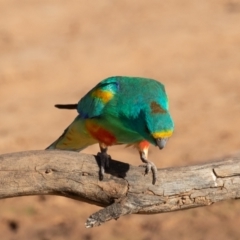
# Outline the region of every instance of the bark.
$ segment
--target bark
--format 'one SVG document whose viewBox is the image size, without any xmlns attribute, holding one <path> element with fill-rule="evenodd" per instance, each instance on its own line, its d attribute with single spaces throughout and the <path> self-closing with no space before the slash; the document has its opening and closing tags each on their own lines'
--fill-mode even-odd
<svg viewBox="0 0 240 240">
<path fill-rule="evenodd" d="M 105 207 L 87 218 L 86 227 L 91 227 L 98 226 L 109 220 L 118 218 L 121 216 L 133 213 L 146 214 L 153 214 L 185 209 L 209 205 L 219 201 L 230 199 L 238 199 L 240 196 L 240 153 L 230 157 L 222 158 L 216 161 L 198 165 L 182 167 L 162 169 L 158 169 L 158 178 L 155 185 L 152 184 L 152 178 L 151 174 L 145 175 L 143 167 L 135 167 L 119 161 L 111 160 L 109 170 L 107 170 L 102 181 L 99 180 L 99 168 L 98 159 L 92 155 L 80 154 L 75 152 L 51 150 L 53 151 L 34 151 L 4 154 L 0 156 L 0 199 L 21 196 L 46 194 L 59 195 L 97 205 Z"/>
</svg>

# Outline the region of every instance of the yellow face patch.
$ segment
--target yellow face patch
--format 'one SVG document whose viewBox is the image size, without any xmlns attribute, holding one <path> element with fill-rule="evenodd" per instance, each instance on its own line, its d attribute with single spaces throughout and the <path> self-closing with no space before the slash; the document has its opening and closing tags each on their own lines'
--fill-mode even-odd
<svg viewBox="0 0 240 240">
<path fill-rule="evenodd" d="M 172 135 L 173 131 L 171 130 L 168 131 L 158 132 L 153 133 L 152 135 L 155 139 L 160 138 L 168 138 Z"/>
<path fill-rule="evenodd" d="M 113 95 L 113 93 L 109 91 L 104 91 L 100 89 L 96 89 L 93 93 L 92 91 L 92 97 L 95 97 L 101 99 L 103 103 L 106 103 L 112 99 Z"/>
</svg>

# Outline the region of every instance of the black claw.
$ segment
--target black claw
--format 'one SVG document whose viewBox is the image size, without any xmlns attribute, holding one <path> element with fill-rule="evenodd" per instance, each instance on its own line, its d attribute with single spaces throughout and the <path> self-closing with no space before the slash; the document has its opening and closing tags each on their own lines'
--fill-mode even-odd
<svg viewBox="0 0 240 240">
<path fill-rule="evenodd" d="M 157 178 L 157 169 L 154 163 L 148 160 L 147 159 L 144 153 L 145 152 L 140 152 L 140 157 L 143 163 L 145 163 L 144 165 L 140 165 L 145 167 L 145 174 L 148 174 L 151 170 L 152 172 L 153 178 L 152 182 L 153 186 L 156 182 Z"/>
<path fill-rule="evenodd" d="M 156 175 L 153 171 L 153 177 L 152 184 L 155 185 L 157 178 L 156 179 Z"/>
<path fill-rule="evenodd" d="M 100 152 L 96 155 L 99 157 L 100 162 L 100 166 L 99 177 L 100 181 L 102 181 L 104 177 L 105 170 L 108 168 L 109 168 L 110 164 L 109 163 L 111 159 L 110 155 L 109 155 L 105 152 Z"/>
<path fill-rule="evenodd" d="M 99 180 L 102 181 L 104 177 L 102 173 L 101 172 L 100 170 L 99 175 Z"/>
</svg>

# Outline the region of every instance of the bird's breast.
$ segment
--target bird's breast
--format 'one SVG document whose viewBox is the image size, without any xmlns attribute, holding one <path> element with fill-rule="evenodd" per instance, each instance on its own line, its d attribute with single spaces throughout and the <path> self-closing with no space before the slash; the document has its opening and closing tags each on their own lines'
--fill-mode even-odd
<svg viewBox="0 0 240 240">
<path fill-rule="evenodd" d="M 113 145 L 117 143 L 116 137 L 111 133 L 103 127 L 98 124 L 97 122 L 92 119 L 88 119 L 85 121 L 85 125 L 87 130 L 92 136 L 94 138 L 100 142 L 101 142 L 109 146 Z"/>
</svg>

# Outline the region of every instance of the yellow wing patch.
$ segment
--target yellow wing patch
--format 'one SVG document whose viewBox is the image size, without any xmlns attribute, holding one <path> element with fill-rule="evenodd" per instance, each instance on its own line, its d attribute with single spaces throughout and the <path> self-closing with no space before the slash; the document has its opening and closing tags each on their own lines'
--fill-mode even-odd
<svg viewBox="0 0 240 240">
<path fill-rule="evenodd" d="M 105 103 L 109 102 L 113 97 L 114 94 L 110 91 L 102 90 L 98 88 L 97 90 L 96 88 L 96 90 L 92 92 L 92 97 L 96 97 L 100 99 L 101 99 L 102 102 Z"/>
</svg>

